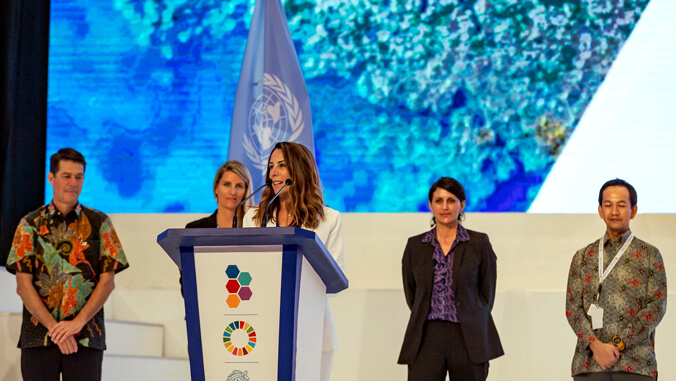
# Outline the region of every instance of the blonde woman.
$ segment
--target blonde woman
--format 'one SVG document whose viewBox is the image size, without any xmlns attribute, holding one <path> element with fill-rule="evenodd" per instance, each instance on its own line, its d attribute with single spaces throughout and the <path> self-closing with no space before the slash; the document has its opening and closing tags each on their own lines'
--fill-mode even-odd
<svg viewBox="0 0 676 381">
<path fill-rule="evenodd" d="M 232 227 L 234 215 L 238 212 L 238 227 L 242 226 L 243 217 L 247 210 L 248 205 L 246 204 L 238 211 L 236 209 L 240 202 L 250 194 L 251 190 L 251 177 L 246 167 L 238 161 L 228 161 L 219 168 L 214 179 L 213 186 L 213 191 L 217 207 L 216 211 L 210 216 L 188 223 L 185 228 L 228 228 Z"/>
<path fill-rule="evenodd" d="M 238 213 L 238 227 L 242 226 L 243 217 L 251 203 L 250 201 L 237 211 L 237 205 L 251 193 L 251 177 L 246 167 L 238 161 L 226 161 L 218 170 L 215 176 L 213 184 L 213 190 L 217 208 L 212 215 L 188 223 L 185 228 L 230 228 L 233 224 L 233 218 L 236 212 Z M 182 275 L 179 279 L 181 286 L 181 294 L 183 295 Z"/>
<path fill-rule="evenodd" d="M 249 209 L 244 218 L 244 227 L 258 227 L 262 225 L 266 209 L 268 210 L 266 227 L 282 227 L 293 226 L 313 231 L 318 235 L 341 269 L 344 269 L 344 254 L 342 224 L 340 213 L 324 205 L 322 189 L 317 167 L 312 153 L 305 147 L 297 143 L 281 142 L 276 144 L 269 158 L 266 178 L 271 182 L 264 191 L 259 206 Z M 329 305 L 327 299 L 324 326 L 324 335 L 322 353 L 321 380 L 329 380 L 334 354 L 338 346 L 337 338 Z M 280 195 L 270 204 L 276 193 L 281 190 Z M 292 182 L 282 190 L 288 179 Z"/>
</svg>

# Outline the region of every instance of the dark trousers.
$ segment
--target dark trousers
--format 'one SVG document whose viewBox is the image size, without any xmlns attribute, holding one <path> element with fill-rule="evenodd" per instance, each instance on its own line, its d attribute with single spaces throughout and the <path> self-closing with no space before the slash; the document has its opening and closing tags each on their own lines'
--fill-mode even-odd
<svg viewBox="0 0 676 381">
<path fill-rule="evenodd" d="M 577 375 L 573 377 L 575 381 L 654 381 L 655 379 L 653 377 L 634 373 L 626 372 L 595 372 L 591 373 L 586 373 Z"/>
<path fill-rule="evenodd" d="M 24 381 L 59 381 L 61 373 L 64 381 L 100 381 L 102 373 L 103 350 L 87 348 L 78 346 L 78 352 L 67 355 L 63 355 L 57 345 L 52 345 L 44 347 L 22 349 L 21 364 L 22 377 Z"/>
<path fill-rule="evenodd" d="M 426 322 L 423 331 L 423 336 L 420 350 L 414 362 L 408 365 L 408 381 L 444 381 L 447 373 L 451 381 L 483 381 L 487 379 L 489 362 L 477 364 L 471 362 L 468 355 L 467 348 L 458 323 L 433 320 Z"/>
</svg>

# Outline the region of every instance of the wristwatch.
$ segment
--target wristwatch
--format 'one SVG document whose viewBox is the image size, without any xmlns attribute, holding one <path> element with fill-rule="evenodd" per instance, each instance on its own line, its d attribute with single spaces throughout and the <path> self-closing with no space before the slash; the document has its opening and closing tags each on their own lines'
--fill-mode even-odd
<svg viewBox="0 0 676 381">
<path fill-rule="evenodd" d="M 620 336 L 614 336 L 612 339 L 612 343 L 620 350 L 618 351 L 622 351 L 626 348 L 625 344 Z"/>
</svg>

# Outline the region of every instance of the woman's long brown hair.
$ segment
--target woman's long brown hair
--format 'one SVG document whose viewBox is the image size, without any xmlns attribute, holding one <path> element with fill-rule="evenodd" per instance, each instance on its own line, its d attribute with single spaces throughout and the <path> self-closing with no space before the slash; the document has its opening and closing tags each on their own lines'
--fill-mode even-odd
<svg viewBox="0 0 676 381">
<path fill-rule="evenodd" d="M 312 154 L 307 148 L 297 143 L 285 142 L 278 142 L 270 153 L 270 157 L 277 148 L 281 150 L 293 184 L 288 187 L 288 203 L 287 208 L 293 219 L 293 226 L 315 229 L 324 218 L 324 205 L 321 184 L 316 163 Z M 256 225 L 260 226 L 266 207 L 275 194 L 272 185 L 268 185 L 263 192 L 261 201 L 258 208 L 253 217 Z M 277 197 L 268 210 L 268 221 L 276 221 L 276 216 L 280 206 L 280 201 Z M 268 165 L 265 178 L 269 180 L 270 172 L 270 166 Z"/>
</svg>

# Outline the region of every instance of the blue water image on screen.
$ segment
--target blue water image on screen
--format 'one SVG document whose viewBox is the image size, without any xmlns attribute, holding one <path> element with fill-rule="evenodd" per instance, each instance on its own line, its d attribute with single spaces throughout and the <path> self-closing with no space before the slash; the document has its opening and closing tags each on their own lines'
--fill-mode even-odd
<svg viewBox="0 0 676 381">
<path fill-rule="evenodd" d="M 311 100 L 316 154 L 327 205 L 345 212 L 414 212 L 427 210 L 427 189 L 439 176 L 455 176 L 467 190 L 467 211 L 526 211 L 546 176 L 649 1 L 468 1 L 385 0 L 381 1 L 287 0 L 284 6 Z M 81 203 L 110 213 L 175 212 L 207 213 L 216 208 L 211 188 L 215 171 L 226 159 L 234 97 L 254 2 L 243 0 L 54 0 L 51 4 L 48 99 L 48 156 L 62 147 L 75 147 L 86 156 L 88 163 Z M 46 201 L 51 199 L 51 187 L 46 187 Z"/>
</svg>

